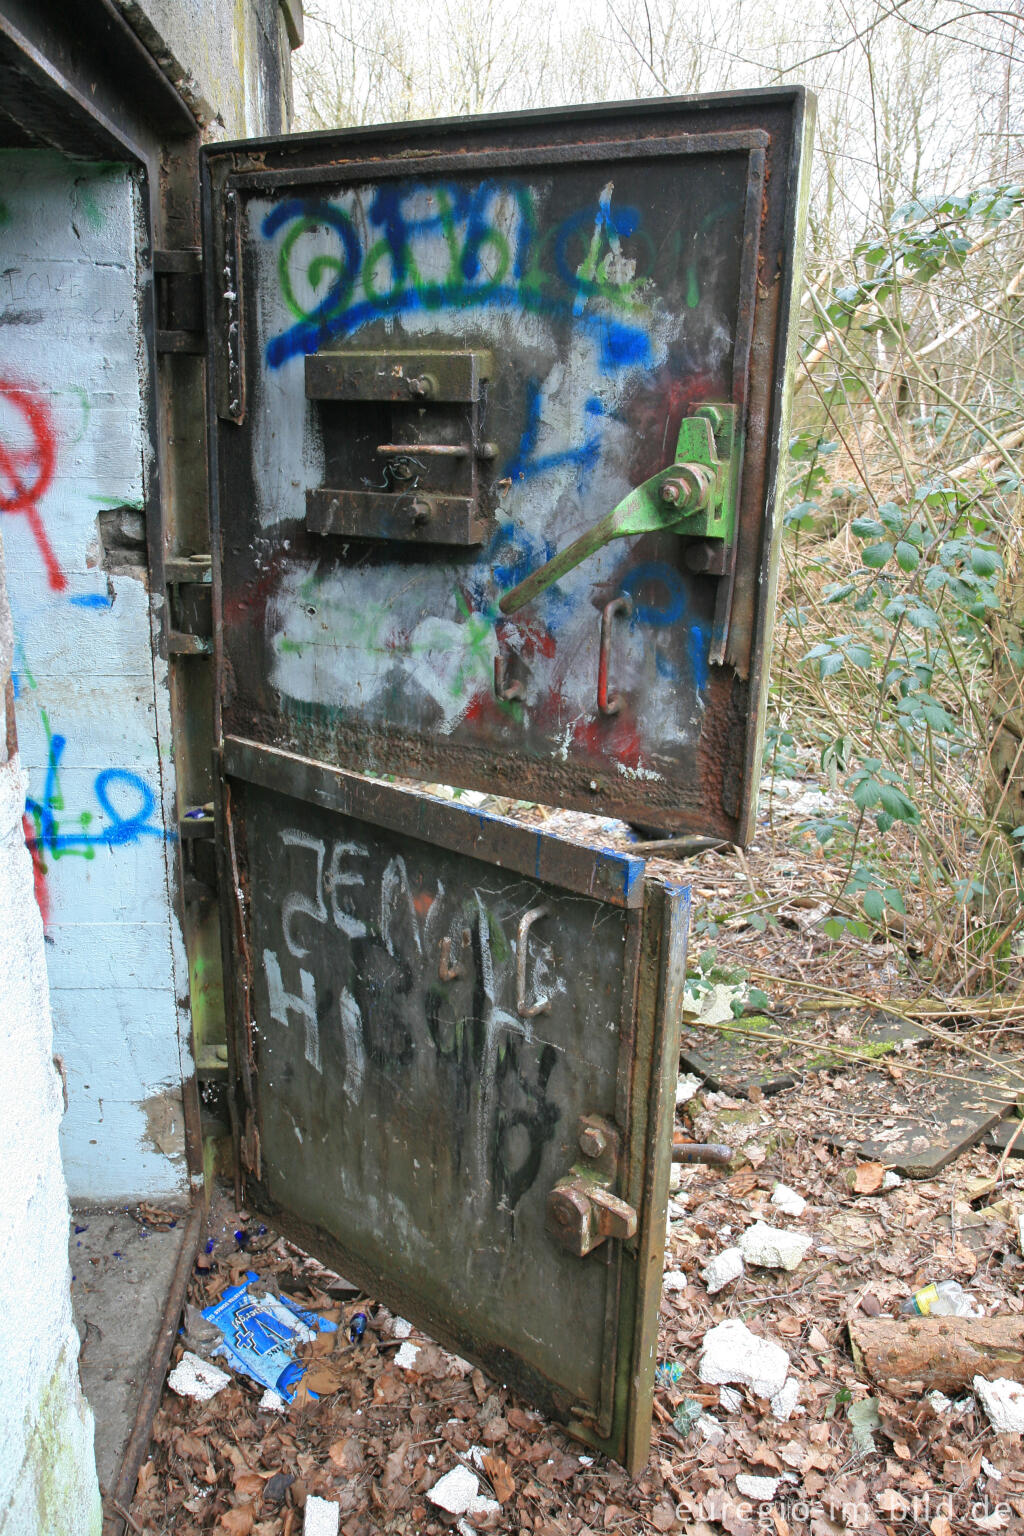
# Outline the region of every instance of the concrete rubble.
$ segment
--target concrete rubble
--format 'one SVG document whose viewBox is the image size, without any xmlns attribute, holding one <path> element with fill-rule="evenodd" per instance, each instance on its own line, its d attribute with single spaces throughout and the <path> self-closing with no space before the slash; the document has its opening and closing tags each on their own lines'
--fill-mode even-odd
<svg viewBox="0 0 1024 1536">
<path fill-rule="evenodd" d="M 770 1226 L 760 1221 L 746 1229 L 739 1239 L 739 1247 L 745 1262 L 754 1266 L 792 1271 L 796 1269 L 813 1245 L 813 1239 L 802 1234 Z"/>
<path fill-rule="evenodd" d="M 1024 1434 L 1024 1385 L 1002 1377 L 989 1380 L 977 1374 L 973 1380 L 974 1392 L 997 1433 Z"/>
<path fill-rule="evenodd" d="M 699 1368 L 699 1379 L 706 1384 L 732 1384 L 750 1387 L 760 1397 L 772 1399 L 781 1392 L 789 1374 L 790 1360 L 786 1351 L 780 1346 L 755 1335 L 738 1319 L 729 1319 L 709 1330 L 704 1338 Z"/>
<path fill-rule="evenodd" d="M 189 1351 L 185 1351 L 179 1362 L 168 1376 L 168 1385 L 181 1396 L 190 1397 L 206 1402 L 229 1384 L 231 1379 L 230 1375 L 219 1368 L 203 1360 Z"/>
<path fill-rule="evenodd" d="M 316 1495 L 309 1495 L 305 1501 L 304 1515 L 303 1536 L 338 1536 L 340 1521 L 340 1506 L 334 1501 L 324 1499 Z"/>
<path fill-rule="evenodd" d="M 730 1247 L 715 1256 L 701 1272 L 701 1277 L 709 1295 L 713 1295 L 744 1274 L 744 1258 L 740 1247 Z"/>
</svg>

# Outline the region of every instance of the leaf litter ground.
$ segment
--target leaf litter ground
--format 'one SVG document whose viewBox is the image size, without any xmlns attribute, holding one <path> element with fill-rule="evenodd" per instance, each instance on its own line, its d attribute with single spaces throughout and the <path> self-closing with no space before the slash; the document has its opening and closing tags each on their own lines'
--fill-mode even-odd
<svg viewBox="0 0 1024 1536">
<path fill-rule="evenodd" d="M 850 1319 L 898 1314 L 900 1301 L 928 1282 L 956 1278 L 988 1317 L 1024 1315 L 1019 1217 L 1024 1201 L 1020 1164 L 975 1144 L 927 1178 L 882 1182 L 917 1136 L 949 1137 L 951 1084 L 972 1103 L 1007 1110 L 1019 1079 L 1019 1012 L 913 1008 L 888 944 L 828 940 L 820 931 L 820 872 L 768 847 L 762 854 L 710 853 L 686 863 L 652 860 L 652 872 L 691 880 L 698 904 L 735 913 L 717 937 L 720 957 L 772 980 L 770 1013 L 750 1032 L 712 1030 L 684 1031 L 689 1049 L 717 1050 L 733 1075 L 724 1094 L 706 1084 L 677 1108 L 678 1136 L 727 1142 L 735 1149 L 731 1168 L 683 1167 L 670 1206 L 651 1458 L 639 1480 L 574 1442 L 508 1391 L 393 1317 L 270 1231 L 241 1251 L 234 1235 L 246 1220 L 221 1197 L 210 1214 L 214 1250 L 193 1278 L 190 1303 L 200 1309 L 254 1269 L 264 1282 L 339 1323 L 338 1333 L 321 1335 L 308 1377 L 324 1389 L 318 1401 L 303 1392 L 284 1413 L 260 1410 L 261 1389 L 240 1377 L 205 1404 L 165 1391 L 132 1510 L 132 1528 L 157 1536 L 302 1536 L 305 1502 L 314 1495 L 337 1503 L 343 1536 L 439 1536 L 459 1523 L 429 1502 L 439 1478 L 460 1465 L 471 1469 L 490 1505 L 457 1528 L 574 1536 L 589 1532 L 685 1532 L 689 1536 L 833 1536 L 846 1531 L 888 1536 L 1024 1530 L 1024 1449 L 1019 1435 L 995 1435 L 969 1388 L 950 1404 L 912 1393 L 897 1400 L 857 1373 L 846 1336 Z M 736 1318 L 787 1351 L 800 1402 L 784 1423 L 754 1393 L 700 1382 L 700 1347 L 710 1327 Z M 710 1296 L 700 1271 L 757 1220 L 807 1235 L 814 1245 L 793 1272 L 755 1268 Z M 771 902 L 779 921 L 763 932 L 742 918 L 740 902 L 753 891 Z M 594 819 L 501 806 L 574 836 Z M 771 1195 L 780 1182 L 808 1201 L 799 1217 L 782 1214 Z M 348 1318 L 361 1310 L 369 1320 L 361 1343 L 349 1343 Z M 209 1339 L 187 1331 L 181 1343 L 208 1355 Z M 765 1067 L 793 1085 L 764 1092 Z M 410 1369 L 397 1363 L 405 1343 L 418 1346 Z M 706 1439 L 701 1411 L 721 1426 Z"/>
</svg>

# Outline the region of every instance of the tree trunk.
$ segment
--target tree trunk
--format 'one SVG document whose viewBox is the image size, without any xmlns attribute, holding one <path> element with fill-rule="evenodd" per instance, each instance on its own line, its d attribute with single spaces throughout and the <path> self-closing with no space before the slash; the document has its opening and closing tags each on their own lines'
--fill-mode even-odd
<svg viewBox="0 0 1024 1536">
<path fill-rule="evenodd" d="M 919 1397 L 927 1391 L 959 1392 L 970 1386 L 975 1374 L 991 1379 L 997 1376 L 1024 1383 L 1024 1317 L 1003 1316 L 985 1319 L 954 1317 L 893 1319 L 885 1317 L 856 1319 L 849 1322 L 849 1334 L 855 1365 L 895 1397 Z"/>
</svg>

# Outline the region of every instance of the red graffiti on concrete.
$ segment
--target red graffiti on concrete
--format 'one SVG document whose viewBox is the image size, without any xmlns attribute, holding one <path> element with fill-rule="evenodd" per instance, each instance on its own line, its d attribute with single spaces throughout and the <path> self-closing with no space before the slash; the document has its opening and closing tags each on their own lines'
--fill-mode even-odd
<svg viewBox="0 0 1024 1536">
<path fill-rule="evenodd" d="M 28 389 L 0 379 L 0 512 L 25 515 L 45 566 L 49 585 L 53 591 L 65 591 L 67 581 L 48 537 L 38 505 L 53 480 L 56 457 L 56 440 L 48 406 L 41 396 Z M 20 416 L 21 430 L 15 423 Z"/>
</svg>

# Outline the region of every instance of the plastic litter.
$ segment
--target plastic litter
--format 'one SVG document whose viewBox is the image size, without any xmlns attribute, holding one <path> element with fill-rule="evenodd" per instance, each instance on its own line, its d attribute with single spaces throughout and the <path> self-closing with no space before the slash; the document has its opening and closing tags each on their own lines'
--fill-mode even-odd
<svg viewBox="0 0 1024 1536">
<path fill-rule="evenodd" d="M 401 1345 L 395 1356 L 395 1364 L 399 1369 L 412 1370 L 416 1368 L 416 1362 L 420 1351 L 420 1347 L 406 1340 Z"/>
<path fill-rule="evenodd" d="M 707 1384 L 719 1385 L 725 1383 L 750 1387 L 761 1397 L 771 1399 L 781 1392 L 789 1373 L 790 1361 L 788 1354 L 782 1347 L 755 1335 L 738 1319 L 729 1319 L 708 1331 L 704 1338 L 699 1369 L 700 1380 Z"/>
<path fill-rule="evenodd" d="M 709 1295 L 713 1295 L 744 1274 L 744 1259 L 740 1247 L 732 1247 L 724 1250 L 712 1259 L 701 1272 L 701 1276 Z"/>
<path fill-rule="evenodd" d="M 901 1303 L 900 1312 L 904 1315 L 939 1316 L 959 1316 L 968 1317 L 981 1315 L 980 1311 L 957 1281 L 944 1280 L 923 1287 Z"/>
<path fill-rule="evenodd" d="M 974 1392 L 981 1403 L 996 1433 L 1024 1433 L 1024 1384 L 1004 1378 L 996 1378 L 990 1381 L 977 1374 L 973 1379 Z"/>
<path fill-rule="evenodd" d="M 671 1361 L 658 1364 L 656 1371 L 656 1380 L 658 1385 L 669 1387 L 675 1385 L 682 1379 L 684 1372 L 681 1362 Z"/>
<path fill-rule="evenodd" d="M 295 1388 L 307 1369 L 306 1364 L 295 1358 L 296 1345 L 313 1340 L 317 1332 L 336 1332 L 338 1325 L 302 1308 L 285 1296 L 253 1296 L 248 1288 L 261 1278 L 250 1270 L 245 1284 L 229 1287 L 215 1304 L 203 1309 L 202 1316 L 221 1330 L 222 1342 L 211 1352 L 216 1356 L 223 1356 L 232 1368 L 275 1392 L 287 1402 L 292 1400 Z"/>
<path fill-rule="evenodd" d="M 340 1524 L 340 1506 L 336 1502 L 324 1499 L 315 1495 L 308 1495 L 305 1503 L 303 1536 L 338 1536 Z"/>
<path fill-rule="evenodd" d="M 352 1343 L 357 1343 L 362 1339 L 367 1327 L 367 1317 L 365 1313 L 360 1311 L 351 1317 L 349 1323 L 349 1338 Z"/>
<path fill-rule="evenodd" d="M 813 1245 L 813 1239 L 802 1234 L 772 1227 L 758 1221 L 740 1236 L 738 1245 L 746 1263 L 761 1267 L 791 1271 L 795 1270 Z"/>
<path fill-rule="evenodd" d="M 744 1497 L 760 1502 L 767 1502 L 774 1498 L 781 1479 L 742 1473 L 737 1475 L 735 1481 L 737 1489 Z"/>
<path fill-rule="evenodd" d="M 226 1372 L 186 1350 L 181 1359 L 168 1376 L 168 1385 L 179 1395 L 207 1401 L 230 1383 L 230 1377 Z"/>
<path fill-rule="evenodd" d="M 802 1215 L 806 1208 L 807 1203 L 805 1198 L 788 1186 L 780 1182 L 775 1185 L 771 1199 L 771 1204 L 787 1215 L 798 1218 Z"/>
</svg>

